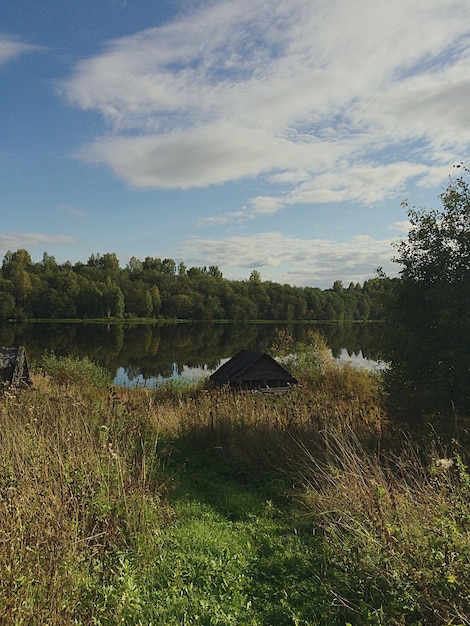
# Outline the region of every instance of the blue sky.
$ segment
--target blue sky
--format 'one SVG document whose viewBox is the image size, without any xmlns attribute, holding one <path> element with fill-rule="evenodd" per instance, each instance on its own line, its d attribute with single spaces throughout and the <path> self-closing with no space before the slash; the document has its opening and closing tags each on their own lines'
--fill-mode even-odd
<svg viewBox="0 0 470 626">
<path fill-rule="evenodd" d="M 86 262 L 92 253 L 115 252 L 124 267 L 130 257 L 167 257 L 193 265 L 218 265 L 228 279 L 246 279 L 255 268 L 263 279 L 326 288 L 336 280 L 361 282 L 373 276 L 378 266 L 394 274 L 392 243 L 407 234 L 405 198 L 414 206 L 437 206 L 457 162 L 468 162 L 470 131 L 470 5 L 468 0 L 193 0 L 2 0 L 0 6 L 0 254 L 25 247 L 38 262 L 45 250 L 59 261 Z"/>
</svg>

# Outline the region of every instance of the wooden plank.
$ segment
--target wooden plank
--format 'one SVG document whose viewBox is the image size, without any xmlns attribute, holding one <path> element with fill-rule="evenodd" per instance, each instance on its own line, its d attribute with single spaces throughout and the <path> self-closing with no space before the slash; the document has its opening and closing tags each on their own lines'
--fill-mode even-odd
<svg viewBox="0 0 470 626">
<path fill-rule="evenodd" d="M 13 386 L 17 387 L 22 386 L 23 378 L 24 371 L 26 363 L 26 354 L 24 346 L 20 346 L 17 354 L 15 366 L 13 371 L 12 378 L 11 382 Z"/>
</svg>

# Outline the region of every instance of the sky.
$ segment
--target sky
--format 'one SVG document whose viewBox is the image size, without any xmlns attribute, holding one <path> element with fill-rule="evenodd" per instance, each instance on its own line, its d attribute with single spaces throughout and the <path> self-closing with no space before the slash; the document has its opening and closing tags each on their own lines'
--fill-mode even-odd
<svg viewBox="0 0 470 626">
<path fill-rule="evenodd" d="M 470 8 L 469 0 L 203 0 L 0 0 L 0 260 L 8 250 L 26 248 L 37 263 L 46 251 L 60 262 L 86 262 L 92 254 L 116 253 L 123 268 L 132 256 L 170 258 L 190 266 L 218 265 L 226 278 L 246 280 L 255 268 L 264 280 L 327 289 L 336 281 L 360 283 L 375 276 L 377 267 L 394 276 L 400 268 L 393 260 L 395 244 L 409 231 L 404 200 L 412 206 L 437 208 L 450 177 L 455 178 L 455 163 L 468 163 L 470 136 Z"/>
</svg>

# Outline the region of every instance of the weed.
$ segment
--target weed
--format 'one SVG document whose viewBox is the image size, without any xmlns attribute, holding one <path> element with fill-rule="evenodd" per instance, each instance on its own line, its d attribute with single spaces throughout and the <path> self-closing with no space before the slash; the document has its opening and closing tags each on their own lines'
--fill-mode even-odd
<svg viewBox="0 0 470 626">
<path fill-rule="evenodd" d="M 108 390 L 99 390 L 92 394 L 78 386 L 70 387 L 66 393 L 58 386 L 37 378 L 32 391 L 3 397 L 0 407 L 0 444 L 2 451 L 0 469 L 0 624 L 62 624 L 87 623 L 89 607 L 84 606 L 94 594 L 124 575 L 126 564 L 118 561 L 110 575 L 107 568 L 113 555 L 133 551 L 138 554 L 144 553 L 154 542 L 155 531 L 172 516 L 163 499 L 165 484 L 155 444 L 160 427 L 152 403 L 137 392 L 134 404 L 147 412 L 137 420 L 132 412 L 124 411 L 116 418 L 117 408 L 108 401 Z M 116 615 L 127 615 L 129 601 L 121 607 L 110 607 Z M 112 602 L 118 603 L 118 596 L 114 594 Z M 104 572 L 101 579 L 96 572 Z"/>
</svg>

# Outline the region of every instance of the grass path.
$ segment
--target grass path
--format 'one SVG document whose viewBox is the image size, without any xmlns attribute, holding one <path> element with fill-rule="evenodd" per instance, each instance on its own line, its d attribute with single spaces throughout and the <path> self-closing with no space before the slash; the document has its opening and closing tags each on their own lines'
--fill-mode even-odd
<svg viewBox="0 0 470 626">
<path fill-rule="evenodd" d="M 255 480 L 224 461 L 214 451 L 189 454 L 179 453 L 175 463 L 175 487 L 170 496 L 175 513 L 175 520 L 162 532 L 159 558 L 152 573 L 153 585 L 147 587 L 146 605 L 152 607 L 152 623 L 169 625 L 196 624 L 230 626 L 279 626 L 323 624 L 321 603 L 318 599 L 322 576 L 322 564 L 312 531 L 302 524 L 299 512 L 284 495 L 286 484 L 272 476 L 259 477 Z"/>
</svg>

